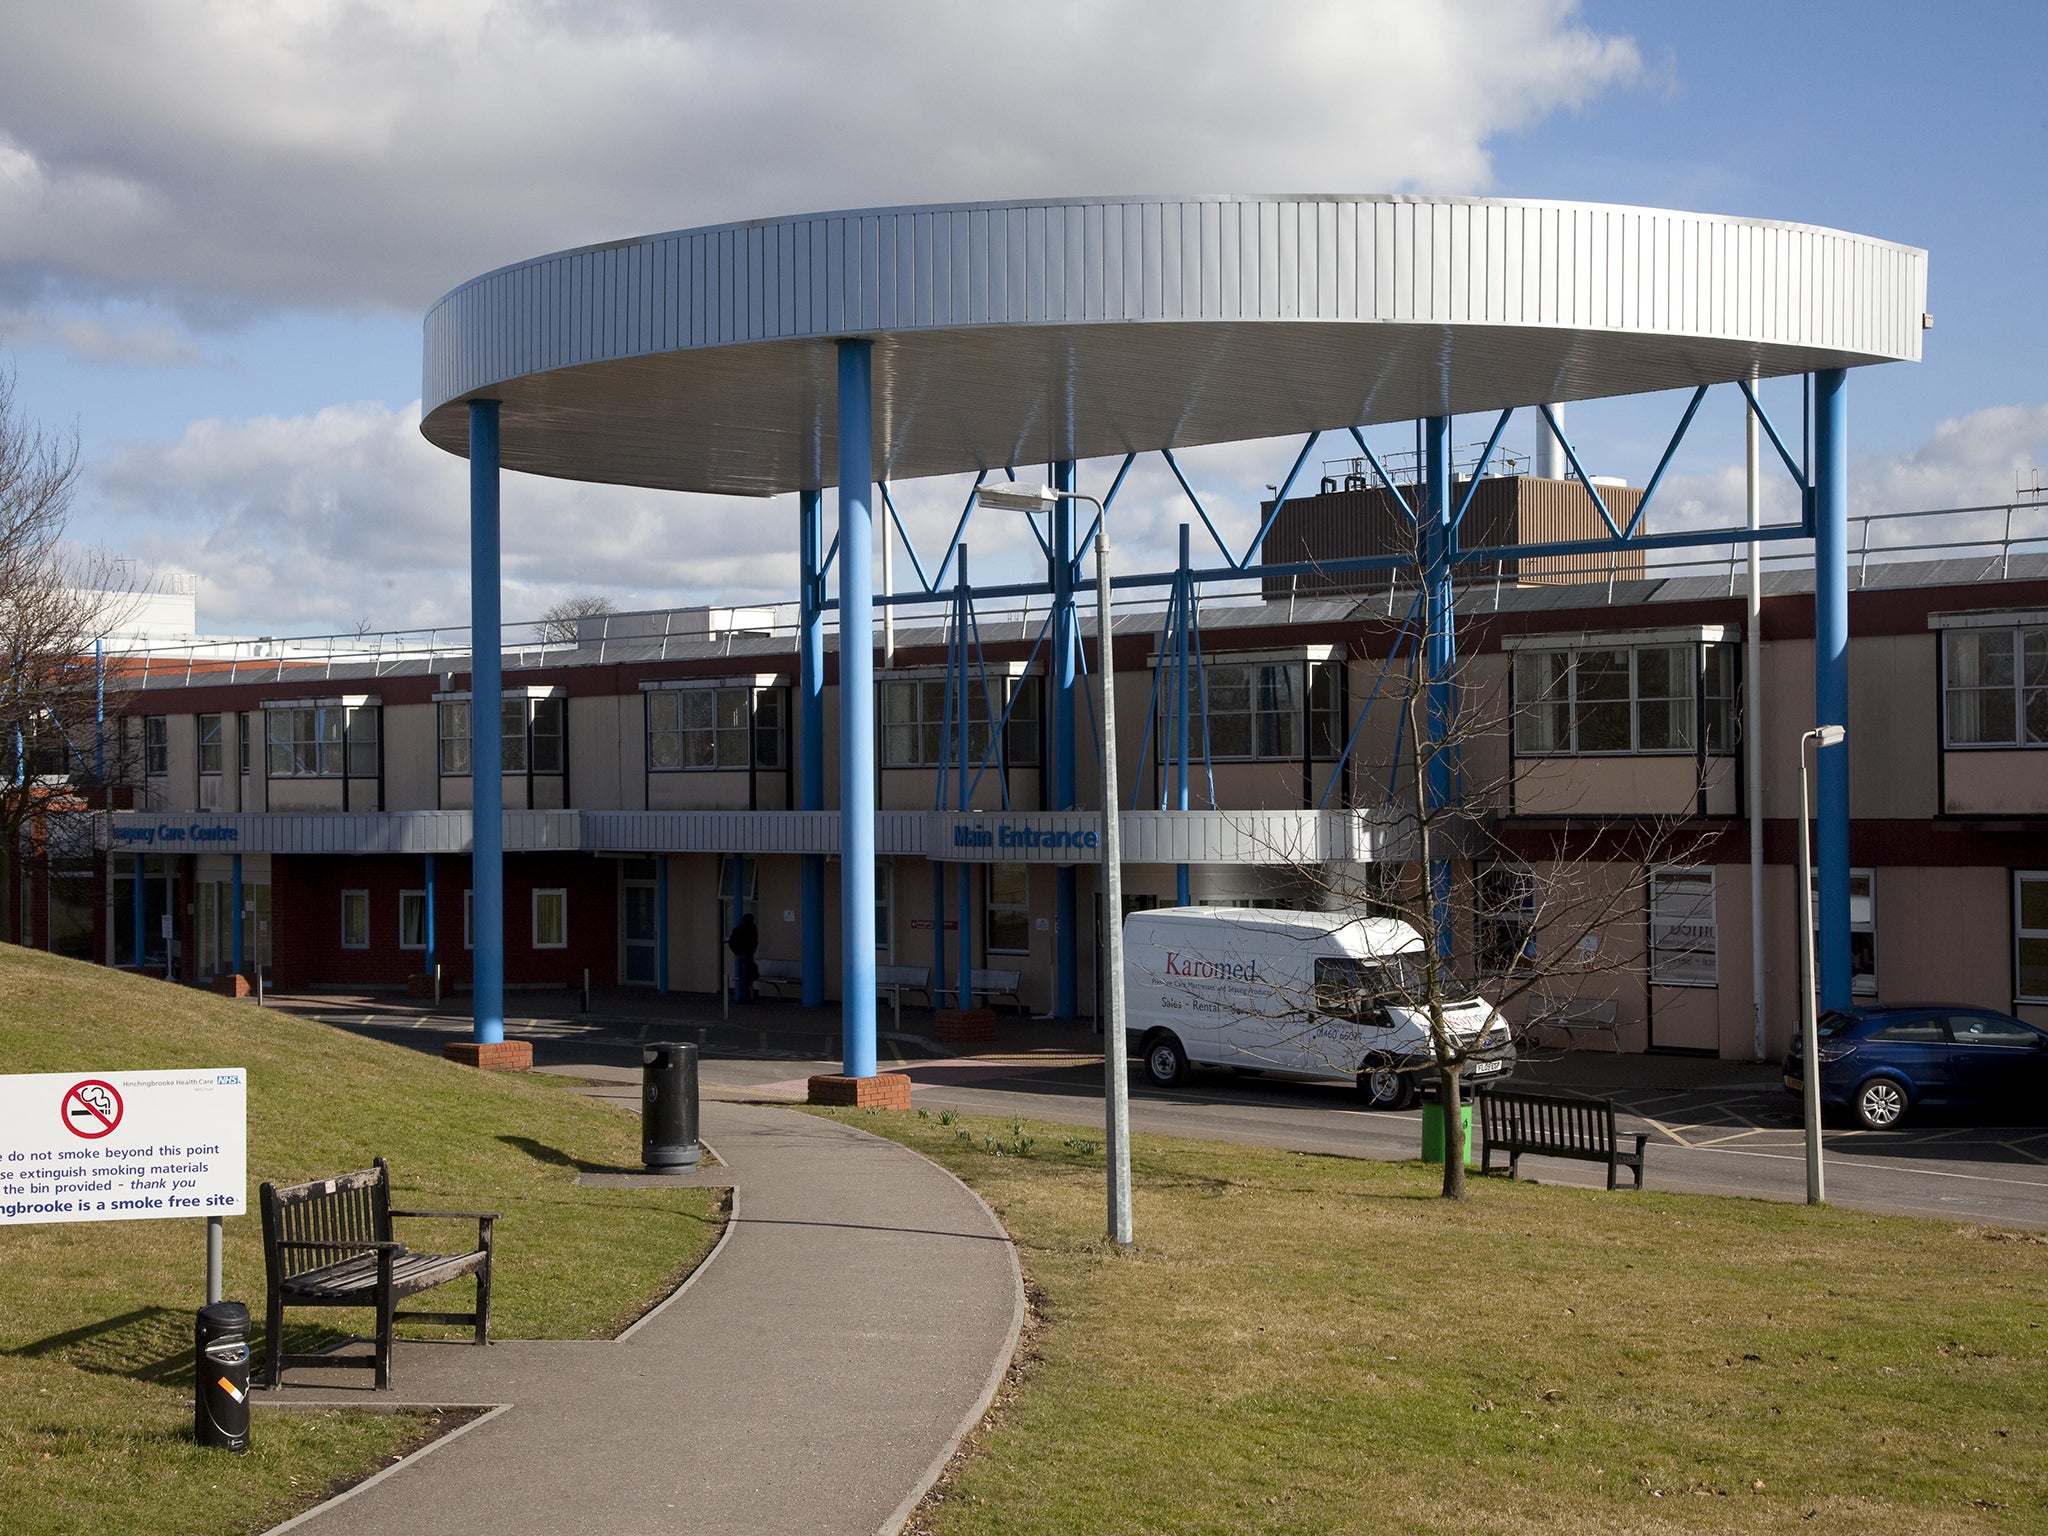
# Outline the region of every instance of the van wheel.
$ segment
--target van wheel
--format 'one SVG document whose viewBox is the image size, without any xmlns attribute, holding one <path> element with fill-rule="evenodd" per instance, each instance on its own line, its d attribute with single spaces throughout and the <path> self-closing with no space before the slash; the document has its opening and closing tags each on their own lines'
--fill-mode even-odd
<svg viewBox="0 0 2048 1536">
<path fill-rule="evenodd" d="M 1176 1087 L 1185 1080 L 1188 1070 L 1188 1062 L 1181 1042 L 1171 1033 L 1161 1032 L 1147 1039 L 1144 1048 L 1144 1064 L 1147 1077 L 1156 1086 L 1167 1088 Z"/>
<path fill-rule="evenodd" d="M 1414 1102 L 1415 1088 L 1411 1078 L 1390 1068 L 1381 1067 L 1362 1070 L 1358 1078 L 1358 1090 L 1368 1109 L 1395 1111 L 1406 1109 Z"/>
</svg>

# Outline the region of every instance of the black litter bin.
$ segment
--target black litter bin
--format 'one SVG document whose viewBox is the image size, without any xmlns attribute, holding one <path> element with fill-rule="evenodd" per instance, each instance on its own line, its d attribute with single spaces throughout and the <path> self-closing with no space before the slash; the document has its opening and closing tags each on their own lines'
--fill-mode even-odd
<svg viewBox="0 0 2048 1536">
<path fill-rule="evenodd" d="M 199 1444 L 243 1454 L 249 1445 L 250 1314 L 246 1304 L 222 1300 L 199 1309 L 195 1324 L 195 1438 Z"/>
<path fill-rule="evenodd" d="M 655 1042 L 643 1046 L 643 1164 L 651 1170 L 662 1171 L 698 1164 L 702 1155 L 699 1141 L 698 1046 L 688 1043 Z"/>
</svg>

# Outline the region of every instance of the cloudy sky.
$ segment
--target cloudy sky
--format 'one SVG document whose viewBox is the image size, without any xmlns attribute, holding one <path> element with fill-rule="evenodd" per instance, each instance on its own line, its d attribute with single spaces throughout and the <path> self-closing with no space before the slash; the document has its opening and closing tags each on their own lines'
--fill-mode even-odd
<svg viewBox="0 0 2048 1536">
<path fill-rule="evenodd" d="M 418 437 L 419 317 L 436 296 L 480 271 L 556 248 L 733 218 L 884 203 L 1146 191 L 1419 191 L 1634 202 L 1834 225 L 1929 248 L 1936 322 L 1924 364 L 1861 371 L 1851 388 L 1857 510 L 1904 510 L 2009 499 L 2016 474 L 2048 466 L 2048 300 L 2042 292 L 2048 111 L 2037 88 L 2048 14 L 2037 2 L 1933 7 L 1854 0 L 1642 7 L 1613 0 L 982 0 L 758 0 L 746 6 L 625 0 L 70 0 L 0 13 L 0 349 L 31 415 L 79 435 L 87 461 L 73 526 L 80 537 L 202 578 L 202 622 L 214 630 L 277 633 L 459 621 L 467 608 L 464 470 Z M 506 497 L 507 617 L 530 615 L 569 592 L 604 591 L 622 606 L 788 598 L 794 579 L 794 508 L 509 478 Z M 1740 505 L 1740 416 L 1726 402 L 1705 412 L 1663 498 L 1667 520 L 1719 518 Z M 1595 472 L 1645 478 L 1683 402 L 1655 398 L 1576 408 L 1571 425 Z M 1299 445 L 1279 441 L 1190 454 L 1197 485 L 1238 526 Z M 1132 558 L 1168 559 L 1184 508 L 1161 473 L 1145 473 L 1119 501 Z M 904 487 L 914 535 L 938 540 L 966 485 Z"/>
</svg>

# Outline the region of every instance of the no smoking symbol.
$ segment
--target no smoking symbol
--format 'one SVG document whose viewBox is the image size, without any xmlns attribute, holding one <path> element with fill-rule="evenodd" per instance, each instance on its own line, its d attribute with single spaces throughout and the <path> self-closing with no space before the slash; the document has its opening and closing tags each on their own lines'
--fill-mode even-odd
<svg viewBox="0 0 2048 1536">
<path fill-rule="evenodd" d="M 123 1111 L 123 1102 L 117 1089 L 103 1080 L 83 1080 L 67 1090 L 62 1103 L 62 1117 L 67 1129 L 83 1139 L 99 1139 L 111 1133 L 119 1125 Z"/>
</svg>

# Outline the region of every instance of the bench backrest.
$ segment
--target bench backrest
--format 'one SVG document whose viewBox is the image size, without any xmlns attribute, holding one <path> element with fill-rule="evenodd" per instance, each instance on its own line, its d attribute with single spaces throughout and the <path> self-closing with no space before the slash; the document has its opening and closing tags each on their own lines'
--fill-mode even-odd
<svg viewBox="0 0 2048 1536">
<path fill-rule="evenodd" d="M 971 986 L 977 990 L 1000 991 L 1015 991 L 1020 984 L 1021 972 L 1017 970 L 978 969 L 971 972 Z"/>
<path fill-rule="evenodd" d="M 800 980 L 802 976 L 802 964 L 800 960 L 768 958 L 757 958 L 756 969 L 760 977 L 773 980 Z"/>
<path fill-rule="evenodd" d="M 1613 1102 L 1572 1095 L 1489 1089 L 1478 1094 L 1484 1139 L 1498 1145 L 1542 1145 L 1606 1156 L 1615 1146 L 1615 1119 Z"/>
<path fill-rule="evenodd" d="M 1613 999 L 1561 998 L 1538 994 L 1531 1002 L 1530 1017 L 1534 1023 L 1579 1023 L 1604 1026 L 1614 1024 L 1617 1014 L 1617 1004 Z"/>
<path fill-rule="evenodd" d="M 278 1187 L 266 1182 L 259 1189 L 266 1265 L 273 1282 L 346 1259 L 348 1255 L 331 1251 L 279 1248 L 282 1242 L 362 1242 L 391 1240 L 390 1183 L 387 1162 L 380 1156 L 371 1168 L 294 1186 Z"/>
<path fill-rule="evenodd" d="M 896 965 L 878 965 L 875 970 L 877 986 L 892 986 L 916 990 L 929 988 L 930 968 Z"/>
</svg>

